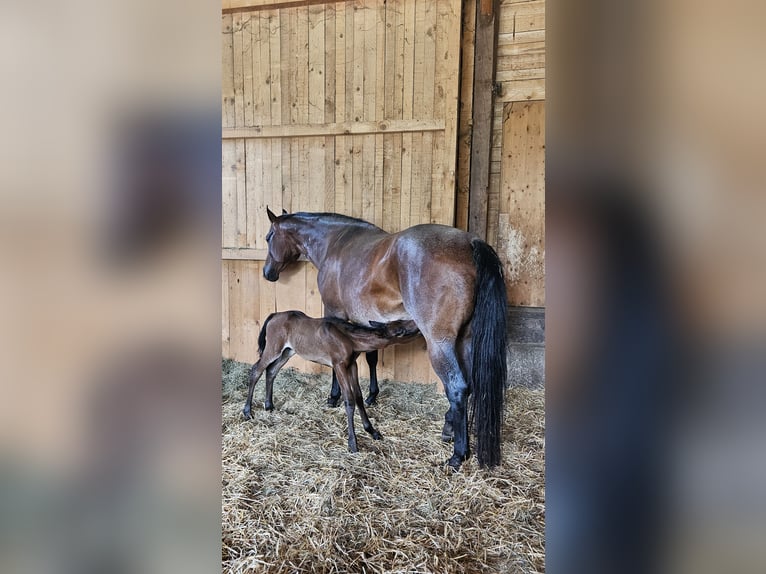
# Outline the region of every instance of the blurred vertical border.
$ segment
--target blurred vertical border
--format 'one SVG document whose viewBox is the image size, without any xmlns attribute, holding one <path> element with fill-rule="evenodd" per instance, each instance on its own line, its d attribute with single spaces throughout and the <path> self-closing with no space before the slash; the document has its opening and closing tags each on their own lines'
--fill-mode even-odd
<svg viewBox="0 0 766 574">
<path fill-rule="evenodd" d="M 171 0 L 110 3 L 78 0 L 71 2 L 10 3 L 0 8 L 0 71 L 3 81 L 0 110 L 3 128 L 0 158 L 0 245 L 3 263 L 0 284 L 2 406 L 0 412 L 0 572 L 214 572 L 220 568 L 220 17 L 220 4 Z"/>
<path fill-rule="evenodd" d="M 675 0 L 642 2 L 546 0 L 548 114 L 546 196 L 547 263 L 546 532 L 547 571 L 572 573 L 657 572 L 763 572 L 766 568 L 766 510 L 761 493 L 766 480 L 766 393 L 764 371 L 766 316 L 766 211 L 764 73 L 766 7 L 761 3 L 738 1 L 726 3 Z"/>
</svg>

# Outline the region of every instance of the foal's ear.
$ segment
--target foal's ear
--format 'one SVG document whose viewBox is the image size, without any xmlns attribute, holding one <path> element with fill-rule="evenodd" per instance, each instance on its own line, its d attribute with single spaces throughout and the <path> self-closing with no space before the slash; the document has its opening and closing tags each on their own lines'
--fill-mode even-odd
<svg viewBox="0 0 766 574">
<path fill-rule="evenodd" d="M 277 218 L 277 216 L 267 207 L 267 214 L 270 221 L 271 222 L 273 223 Z"/>
</svg>

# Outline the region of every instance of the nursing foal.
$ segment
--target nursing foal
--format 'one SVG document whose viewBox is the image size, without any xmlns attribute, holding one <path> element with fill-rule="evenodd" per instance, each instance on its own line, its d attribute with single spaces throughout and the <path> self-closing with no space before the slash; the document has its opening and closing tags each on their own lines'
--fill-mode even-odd
<svg viewBox="0 0 766 574">
<path fill-rule="evenodd" d="M 358 452 L 353 420 L 355 405 L 359 407 L 364 428 L 376 441 L 383 438 L 372 425 L 366 413 L 358 379 L 356 360 L 360 353 L 381 349 L 392 344 L 407 342 L 418 335 L 419 331 L 413 320 L 397 321 L 386 324 L 371 322 L 372 327 L 365 327 L 334 318 L 314 319 L 299 311 L 293 310 L 271 314 L 263 324 L 258 340 L 260 358 L 252 367 L 247 398 L 243 411 L 245 418 L 250 419 L 254 386 L 266 370 L 266 397 L 264 405 L 265 410 L 273 410 L 272 394 L 273 382 L 278 372 L 295 353 L 310 361 L 331 367 L 337 377 L 345 404 L 348 423 L 348 447 L 350 452 Z"/>
</svg>

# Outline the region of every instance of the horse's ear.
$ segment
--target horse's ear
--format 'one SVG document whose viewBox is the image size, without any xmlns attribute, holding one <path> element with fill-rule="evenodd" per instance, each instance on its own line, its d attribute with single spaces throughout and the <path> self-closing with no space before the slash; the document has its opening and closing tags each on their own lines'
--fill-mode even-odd
<svg viewBox="0 0 766 574">
<path fill-rule="evenodd" d="M 271 222 L 273 223 L 277 218 L 277 216 L 267 207 L 267 214 L 270 221 Z"/>
<path fill-rule="evenodd" d="M 282 215 L 286 215 L 288 214 L 287 209 L 286 211 L 283 207 L 282 214 Z"/>
</svg>

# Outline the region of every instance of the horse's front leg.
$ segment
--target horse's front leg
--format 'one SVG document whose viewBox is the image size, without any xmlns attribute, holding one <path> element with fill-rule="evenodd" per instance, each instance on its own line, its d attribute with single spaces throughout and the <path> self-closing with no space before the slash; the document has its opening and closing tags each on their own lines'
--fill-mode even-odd
<svg viewBox="0 0 766 574">
<path fill-rule="evenodd" d="M 369 368 L 370 377 L 369 394 L 365 402 L 369 406 L 373 405 L 376 401 L 379 391 L 377 376 L 377 367 L 379 356 L 379 350 L 366 352 L 366 358 Z"/>
</svg>

